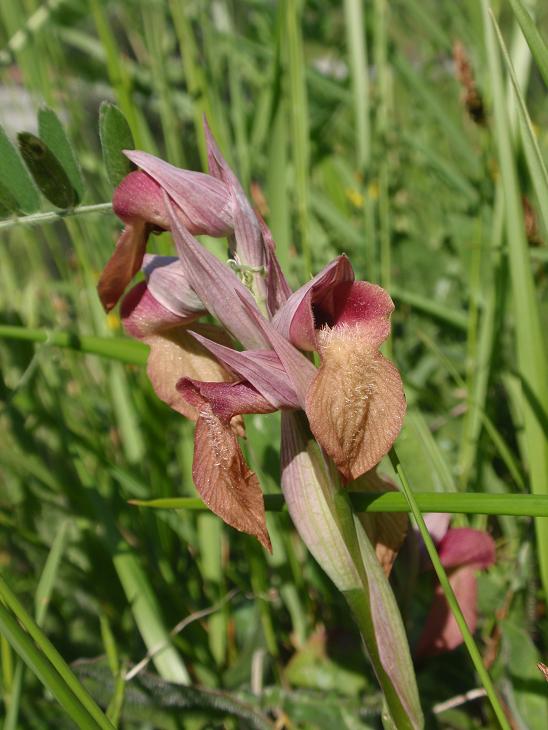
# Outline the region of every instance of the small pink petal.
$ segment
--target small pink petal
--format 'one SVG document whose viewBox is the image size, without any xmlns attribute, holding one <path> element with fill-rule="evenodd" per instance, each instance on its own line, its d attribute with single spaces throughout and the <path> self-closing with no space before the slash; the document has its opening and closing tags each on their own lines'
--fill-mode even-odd
<svg viewBox="0 0 548 730">
<path fill-rule="evenodd" d="M 263 349 L 267 346 L 264 338 L 251 320 L 247 310 L 242 306 L 242 301 L 246 301 L 251 309 L 256 309 L 256 304 L 250 292 L 230 269 L 224 265 L 211 253 L 199 244 L 175 216 L 169 200 L 167 204 L 171 214 L 173 239 L 190 285 L 209 312 L 218 319 L 233 336 L 249 349 Z"/>
<path fill-rule="evenodd" d="M 451 528 L 444 537 L 438 547 L 440 559 L 445 568 L 451 568 L 463 565 L 468 565 L 483 569 L 495 563 L 496 556 L 495 545 L 493 538 L 488 533 L 470 528 Z"/>
<path fill-rule="evenodd" d="M 224 422 L 228 423 L 235 415 L 250 414 L 263 414 L 275 412 L 276 408 L 270 403 L 254 388 L 250 384 L 241 382 L 204 382 L 183 377 L 177 384 L 177 391 L 192 405 L 198 410 L 206 400 L 211 408 L 212 413 Z"/>
<path fill-rule="evenodd" d="M 185 318 L 194 318 L 197 314 L 201 315 L 208 313 L 190 285 L 182 264 L 177 257 L 173 257 L 150 255 L 145 255 L 143 269 L 147 281 L 149 293 L 167 309 L 179 316 Z"/>
<path fill-rule="evenodd" d="M 236 252 L 241 263 L 253 267 L 263 267 L 266 263 L 266 254 L 259 222 L 250 204 L 238 179 L 226 161 L 219 148 L 204 117 L 204 129 L 208 153 L 208 161 L 210 174 L 225 183 L 230 192 L 234 222 L 234 234 L 236 245 Z M 253 275 L 254 283 L 254 288 L 260 299 L 266 298 L 266 284 L 263 277 L 258 273 Z"/>
<path fill-rule="evenodd" d="M 217 359 L 239 376 L 250 383 L 276 408 L 299 408 L 298 398 L 280 361 L 275 352 L 271 351 L 254 350 L 241 352 L 210 341 L 196 333 L 193 333 L 197 340 L 213 354 L 217 357 Z"/>
<path fill-rule="evenodd" d="M 101 273 L 97 287 L 99 297 L 104 308 L 108 312 L 115 306 L 133 277 L 139 271 L 145 253 L 149 230 L 148 224 L 141 220 L 137 220 L 125 226 L 118 239 L 114 252 Z"/>
<path fill-rule="evenodd" d="M 267 306 L 269 315 L 271 319 L 288 299 L 291 295 L 291 290 L 279 263 L 275 253 L 275 244 L 270 231 L 265 222 L 259 214 L 257 214 L 265 247 L 266 259 L 266 270 Z"/>
<path fill-rule="evenodd" d="M 433 602 L 416 649 L 416 655 L 420 657 L 433 656 L 446 651 L 451 651 L 463 642 L 462 634 L 450 609 L 440 584 L 436 586 Z M 477 585 L 474 568 L 467 566 L 456 569 L 449 576 L 449 580 L 465 618 L 469 629 L 472 633 L 476 630 L 477 618 Z"/>
<path fill-rule="evenodd" d="M 189 312 L 185 317 L 177 314 L 163 306 L 152 294 L 146 282 L 138 282 L 125 297 L 121 306 L 121 316 L 124 327 L 128 334 L 136 338 L 141 339 L 161 331 L 190 323 L 203 314 L 203 311 Z"/>
<path fill-rule="evenodd" d="M 212 176 L 203 173 L 180 169 L 146 152 L 125 150 L 124 152 L 130 160 L 149 175 L 170 197 L 177 205 L 182 222 L 190 232 L 197 235 L 202 233 L 213 236 L 220 237 L 228 234 L 232 231 L 234 222 L 230 192 L 227 186 Z M 165 209 L 155 197 L 155 204 L 169 222 Z"/>
<path fill-rule="evenodd" d="M 314 315 L 313 306 L 317 300 L 323 301 L 327 310 L 331 295 L 336 284 L 343 282 L 353 282 L 354 275 L 350 262 L 346 256 L 339 256 L 327 266 L 309 282 L 294 292 L 273 317 L 273 323 L 280 333 L 297 347 L 304 350 L 317 350 L 316 331 L 317 323 Z"/>
<path fill-rule="evenodd" d="M 234 231 L 237 241 L 237 251 L 242 262 L 251 266 L 262 266 L 264 262 L 264 252 L 258 220 L 249 203 L 238 179 L 222 154 L 204 117 L 203 123 L 208 153 L 209 174 L 224 183 L 230 192 L 234 214 Z"/>
<path fill-rule="evenodd" d="M 255 326 L 276 353 L 291 382 L 299 401 L 300 408 L 304 407 L 310 385 L 318 371 L 311 362 L 279 333 L 272 323 L 266 320 L 258 311 L 242 298 L 241 302 Z"/>
<path fill-rule="evenodd" d="M 450 525 L 451 515 L 447 513 L 429 513 L 423 515 L 427 528 L 435 544 L 439 544 L 447 532 Z"/>
<path fill-rule="evenodd" d="M 193 420 L 197 419 L 197 412 L 182 396 L 177 389 L 177 383 L 183 378 L 213 382 L 234 382 L 234 376 L 203 347 L 183 328 L 177 328 L 165 332 L 161 335 L 145 339 L 151 348 L 147 366 L 147 373 L 158 397 L 175 410 Z M 197 324 L 193 326 L 210 339 L 226 343 L 228 338 L 225 332 L 214 324 Z M 237 435 L 244 435 L 243 423 L 241 417 L 235 417 L 230 424 Z"/>
<path fill-rule="evenodd" d="M 113 211 L 123 222 L 130 223 L 137 221 L 146 222 L 159 229 L 168 229 L 170 224 L 163 200 L 162 189 L 156 181 L 143 171 L 137 170 L 128 174 L 116 188 L 113 195 Z"/>
<path fill-rule="evenodd" d="M 184 399 L 176 388 L 178 381 L 185 377 L 223 382 L 235 380 L 234 376 L 205 348 L 186 329 L 185 320 L 163 307 L 150 293 L 145 282 L 140 282 L 127 294 L 122 303 L 121 311 L 124 328 L 128 334 L 145 342 L 150 348 L 147 364 L 147 373 L 157 396 L 174 410 L 195 421 L 197 414 L 195 408 Z M 216 340 L 228 344 L 229 340 L 224 331 L 213 325 L 195 323 L 193 327 L 210 340 Z"/>
</svg>

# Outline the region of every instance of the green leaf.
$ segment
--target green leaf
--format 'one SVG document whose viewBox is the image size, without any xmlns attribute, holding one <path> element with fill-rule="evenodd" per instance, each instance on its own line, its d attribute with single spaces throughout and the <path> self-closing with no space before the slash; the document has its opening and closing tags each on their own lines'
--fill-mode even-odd
<svg viewBox="0 0 548 730">
<path fill-rule="evenodd" d="M 65 549 L 67 537 L 68 521 L 64 521 L 60 525 L 53 542 L 41 575 L 35 594 L 35 619 L 38 626 L 43 626 L 47 609 L 55 583 L 60 563 Z"/>
<path fill-rule="evenodd" d="M 26 610 L 0 575 L 0 632 L 4 635 L 23 660 L 27 664 L 40 680 L 58 699 L 72 717 L 81 716 L 77 727 L 108 730 L 112 730 L 112 726 L 74 674 L 68 665 Z"/>
<path fill-rule="evenodd" d="M 35 181 L 43 195 L 52 203 L 62 209 L 74 207 L 78 201 L 78 196 L 67 174 L 58 159 L 43 141 L 31 133 L 19 133 L 18 138 L 21 153 Z"/>
<path fill-rule="evenodd" d="M 336 691 L 346 696 L 354 696 L 367 689 L 367 681 L 363 671 L 363 655 L 360 645 L 337 647 L 336 640 L 329 643 L 327 631 L 324 626 L 319 626 L 300 649 L 291 658 L 284 669 L 284 677 L 292 687 L 303 687 L 313 689 L 320 687 L 324 691 Z"/>
<path fill-rule="evenodd" d="M 68 522 L 64 520 L 60 525 L 53 542 L 41 575 L 35 594 L 35 620 L 38 627 L 43 626 L 52 592 L 57 576 L 58 570 L 65 547 L 68 527 Z M 11 699 L 5 719 L 4 730 L 15 730 L 18 726 L 18 720 L 24 675 L 23 666 L 20 659 L 14 674 L 14 679 L 11 690 Z"/>
<path fill-rule="evenodd" d="M 122 112 L 113 104 L 103 102 L 100 109 L 99 127 L 103 158 L 109 180 L 113 187 L 117 186 L 128 173 L 135 169 L 133 164 L 123 154 L 122 150 L 135 148 L 134 140 L 128 123 Z"/>
<path fill-rule="evenodd" d="M 65 171 L 73 187 L 77 194 L 77 202 L 81 201 L 84 195 L 85 190 L 85 186 L 80 167 L 72 145 L 55 111 L 47 107 L 41 107 L 38 113 L 39 136 L 57 158 Z"/>
<path fill-rule="evenodd" d="M 516 624 L 515 619 L 503 622 L 502 627 L 503 642 L 502 647 L 502 655 L 512 678 L 513 692 L 516 709 L 523 723 L 523 727 L 533 730 L 544 730 L 548 725 L 548 694 L 546 690 L 546 682 L 537 668 L 537 663 L 541 659 L 532 640 L 522 624 Z"/>
<path fill-rule="evenodd" d="M 509 269 L 512 286 L 512 301 L 514 318 L 518 371 L 523 393 L 522 408 L 525 435 L 524 442 L 529 468 L 531 490 L 534 494 L 543 495 L 548 494 L 546 475 L 548 467 L 548 444 L 544 427 L 544 420 L 548 407 L 548 383 L 546 379 L 546 355 L 543 326 L 539 306 L 539 295 L 531 267 L 524 221 L 520 187 L 518 181 L 504 82 L 494 28 L 489 15 L 489 6 L 487 0 L 481 0 L 490 84 L 493 95 L 494 134 L 504 196 Z M 538 556 L 543 587 L 548 591 L 548 520 L 536 518 L 535 523 L 538 545 Z"/>
<path fill-rule="evenodd" d="M 19 211 L 19 205 L 16 199 L 7 187 L 5 187 L 0 181 L 0 218 L 5 218 Z"/>
<path fill-rule="evenodd" d="M 40 207 L 40 199 L 34 183 L 17 150 L 5 133 L 4 129 L 0 125 L 0 183 L 17 203 L 17 207 L 25 213 L 32 213 Z M 0 190 L 0 200 L 9 200 L 2 196 L 2 192 Z M 14 212 L 13 207 L 9 212 Z"/>
<path fill-rule="evenodd" d="M 114 727 L 108 723 L 101 726 L 73 694 L 71 690 L 40 651 L 36 647 L 17 621 L 1 603 L 0 605 L 0 629 L 14 649 L 43 684 L 54 696 L 66 712 L 82 730 L 98 730 L 102 727 Z"/>
</svg>

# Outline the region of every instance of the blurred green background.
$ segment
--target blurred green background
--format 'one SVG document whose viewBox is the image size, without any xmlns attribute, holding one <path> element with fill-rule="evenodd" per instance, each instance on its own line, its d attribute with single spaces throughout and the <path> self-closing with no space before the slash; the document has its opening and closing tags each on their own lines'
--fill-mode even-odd
<svg viewBox="0 0 548 730">
<path fill-rule="evenodd" d="M 153 511 L 129 506 L 127 499 L 195 495 L 191 476 L 193 427 L 156 398 L 146 377 L 142 351 L 125 342 L 117 314 L 103 315 L 94 287 L 122 224 L 107 210 L 86 212 L 86 206 L 109 202 L 112 192 L 101 154 L 97 117 L 103 100 L 117 104 L 129 123 L 137 146 L 185 168 L 207 169 L 201 121 L 205 112 L 222 150 L 273 231 L 281 264 L 296 287 L 342 251 L 350 256 L 358 277 L 384 285 L 397 303 L 389 353 L 403 373 L 410 410 L 397 449 L 415 490 L 518 493 L 547 491 L 546 432 L 542 430 L 546 363 L 542 337 L 548 325 L 547 285 L 548 181 L 543 163 L 548 147 L 547 49 L 531 51 L 517 21 L 521 2 L 492 3 L 532 125 L 531 135 L 485 6 L 480 0 L 263 1 L 197 0 L 4 0 L 0 5 L 0 123 L 12 141 L 20 131 L 38 133 L 37 111 L 44 104 L 56 111 L 72 142 L 85 185 L 79 212 L 43 221 L 32 200 L 24 211 L 39 219 L 0 221 L 0 478 L 0 573 L 117 725 L 124 728 L 264 728 L 379 728 L 381 699 L 345 605 L 303 547 L 285 514 L 269 514 L 273 556 L 208 513 Z M 548 545 L 548 525 L 528 518 L 455 517 L 453 524 L 488 529 L 497 541 L 497 565 L 479 577 L 479 646 L 516 728 L 546 729 L 548 714 L 547 686 L 535 663 L 548 660 L 548 622 L 538 557 Z M 419 688 L 430 728 L 497 728 L 488 705 L 481 697 L 446 708 L 439 705 L 479 686 L 463 647 L 417 665 Z M 0 663 L 4 729 L 75 727 L 2 636 Z M 266 493 L 279 491 L 279 416 L 247 416 L 247 456 Z M 403 552 L 392 578 L 413 646 L 432 595 L 431 578 L 418 575 L 411 550 Z M 548 38 L 548 6 L 529 2 L 540 34 Z M 0 140 L 0 193 L 10 186 L 5 141 Z M 166 644 L 132 680 L 124 682 L 128 668 Z M 154 240 L 160 252 L 171 251 L 166 235 Z M 168 632 L 186 617 L 190 621 L 169 640 Z M 43 213 L 56 208 L 36 197 Z M 95 355 L 99 342 L 112 356 Z"/>
</svg>

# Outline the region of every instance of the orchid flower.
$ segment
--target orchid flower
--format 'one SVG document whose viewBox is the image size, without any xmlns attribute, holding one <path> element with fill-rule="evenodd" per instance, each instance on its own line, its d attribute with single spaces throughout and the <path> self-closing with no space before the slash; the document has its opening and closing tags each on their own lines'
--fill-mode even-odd
<svg viewBox="0 0 548 730">
<path fill-rule="evenodd" d="M 490 566 L 495 562 L 495 547 L 493 539 L 488 533 L 470 528 L 449 528 L 450 515 L 446 514 L 425 515 L 425 520 L 437 548 L 441 563 L 447 571 L 449 580 L 471 632 L 475 631 L 477 623 L 477 572 Z M 443 652 L 453 650 L 463 642 L 462 634 L 450 609 L 443 591 L 439 583 L 435 587 L 433 600 L 423 630 L 416 647 L 416 655 L 420 657 L 433 656 Z M 425 557 L 425 569 L 433 569 L 430 561 Z"/>
<path fill-rule="evenodd" d="M 266 523 L 263 497 L 258 480 L 245 461 L 237 437 L 243 435 L 242 414 L 282 411 L 282 487 L 291 517 L 310 551 L 359 615 L 370 656 L 394 716 L 400 718 L 400 727 L 420 728 L 422 721 L 405 635 L 390 587 L 384 578 L 405 534 L 407 518 L 382 516 L 342 526 L 335 493 L 357 478 L 360 489 L 386 490 L 395 488 L 376 474 L 375 467 L 392 445 L 401 428 L 406 406 L 398 369 L 378 350 L 390 332 L 390 314 L 395 306 L 383 288 L 357 280 L 347 256 L 339 256 L 293 294 L 276 259 L 274 242 L 266 225 L 255 213 L 205 124 L 210 175 L 179 170 L 143 152 L 125 153 L 140 168 L 126 177 L 114 194 L 114 210 L 126 225 L 99 282 L 99 294 L 107 311 L 116 303 L 141 264 L 146 278 L 127 293 L 120 305 L 125 331 L 151 345 L 147 371 L 157 395 L 175 410 L 196 421 L 192 478 L 202 499 L 226 523 L 257 538 L 267 549 L 271 549 Z M 194 238 L 194 232 L 227 237 L 235 266 L 226 266 Z M 169 258 L 145 255 L 149 234 L 155 230 L 170 230 L 177 255 Z M 206 313 L 216 318 L 218 326 L 199 322 Z M 311 353 L 316 351 L 320 367 L 314 366 Z"/>
</svg>

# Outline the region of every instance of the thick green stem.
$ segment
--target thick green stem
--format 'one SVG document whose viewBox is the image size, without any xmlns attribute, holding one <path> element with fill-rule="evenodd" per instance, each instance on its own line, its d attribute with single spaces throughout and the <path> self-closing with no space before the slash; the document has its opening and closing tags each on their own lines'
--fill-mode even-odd
<svg viewBox="0 0 548 730">
<path fill-rule="evenodd" d="M 0 222 L 0 230 L 4 230 L 19 226 L 33 226 L 45 223 L 55 222 L 71 216 L 78 216 L 96 213 L 107 213 L 112 211 L 112 203 L 105 203 L 82 206 L 70 209 L 44 212 L 34 214 L 26 216 L 9 218 Z"/>
</svg>

